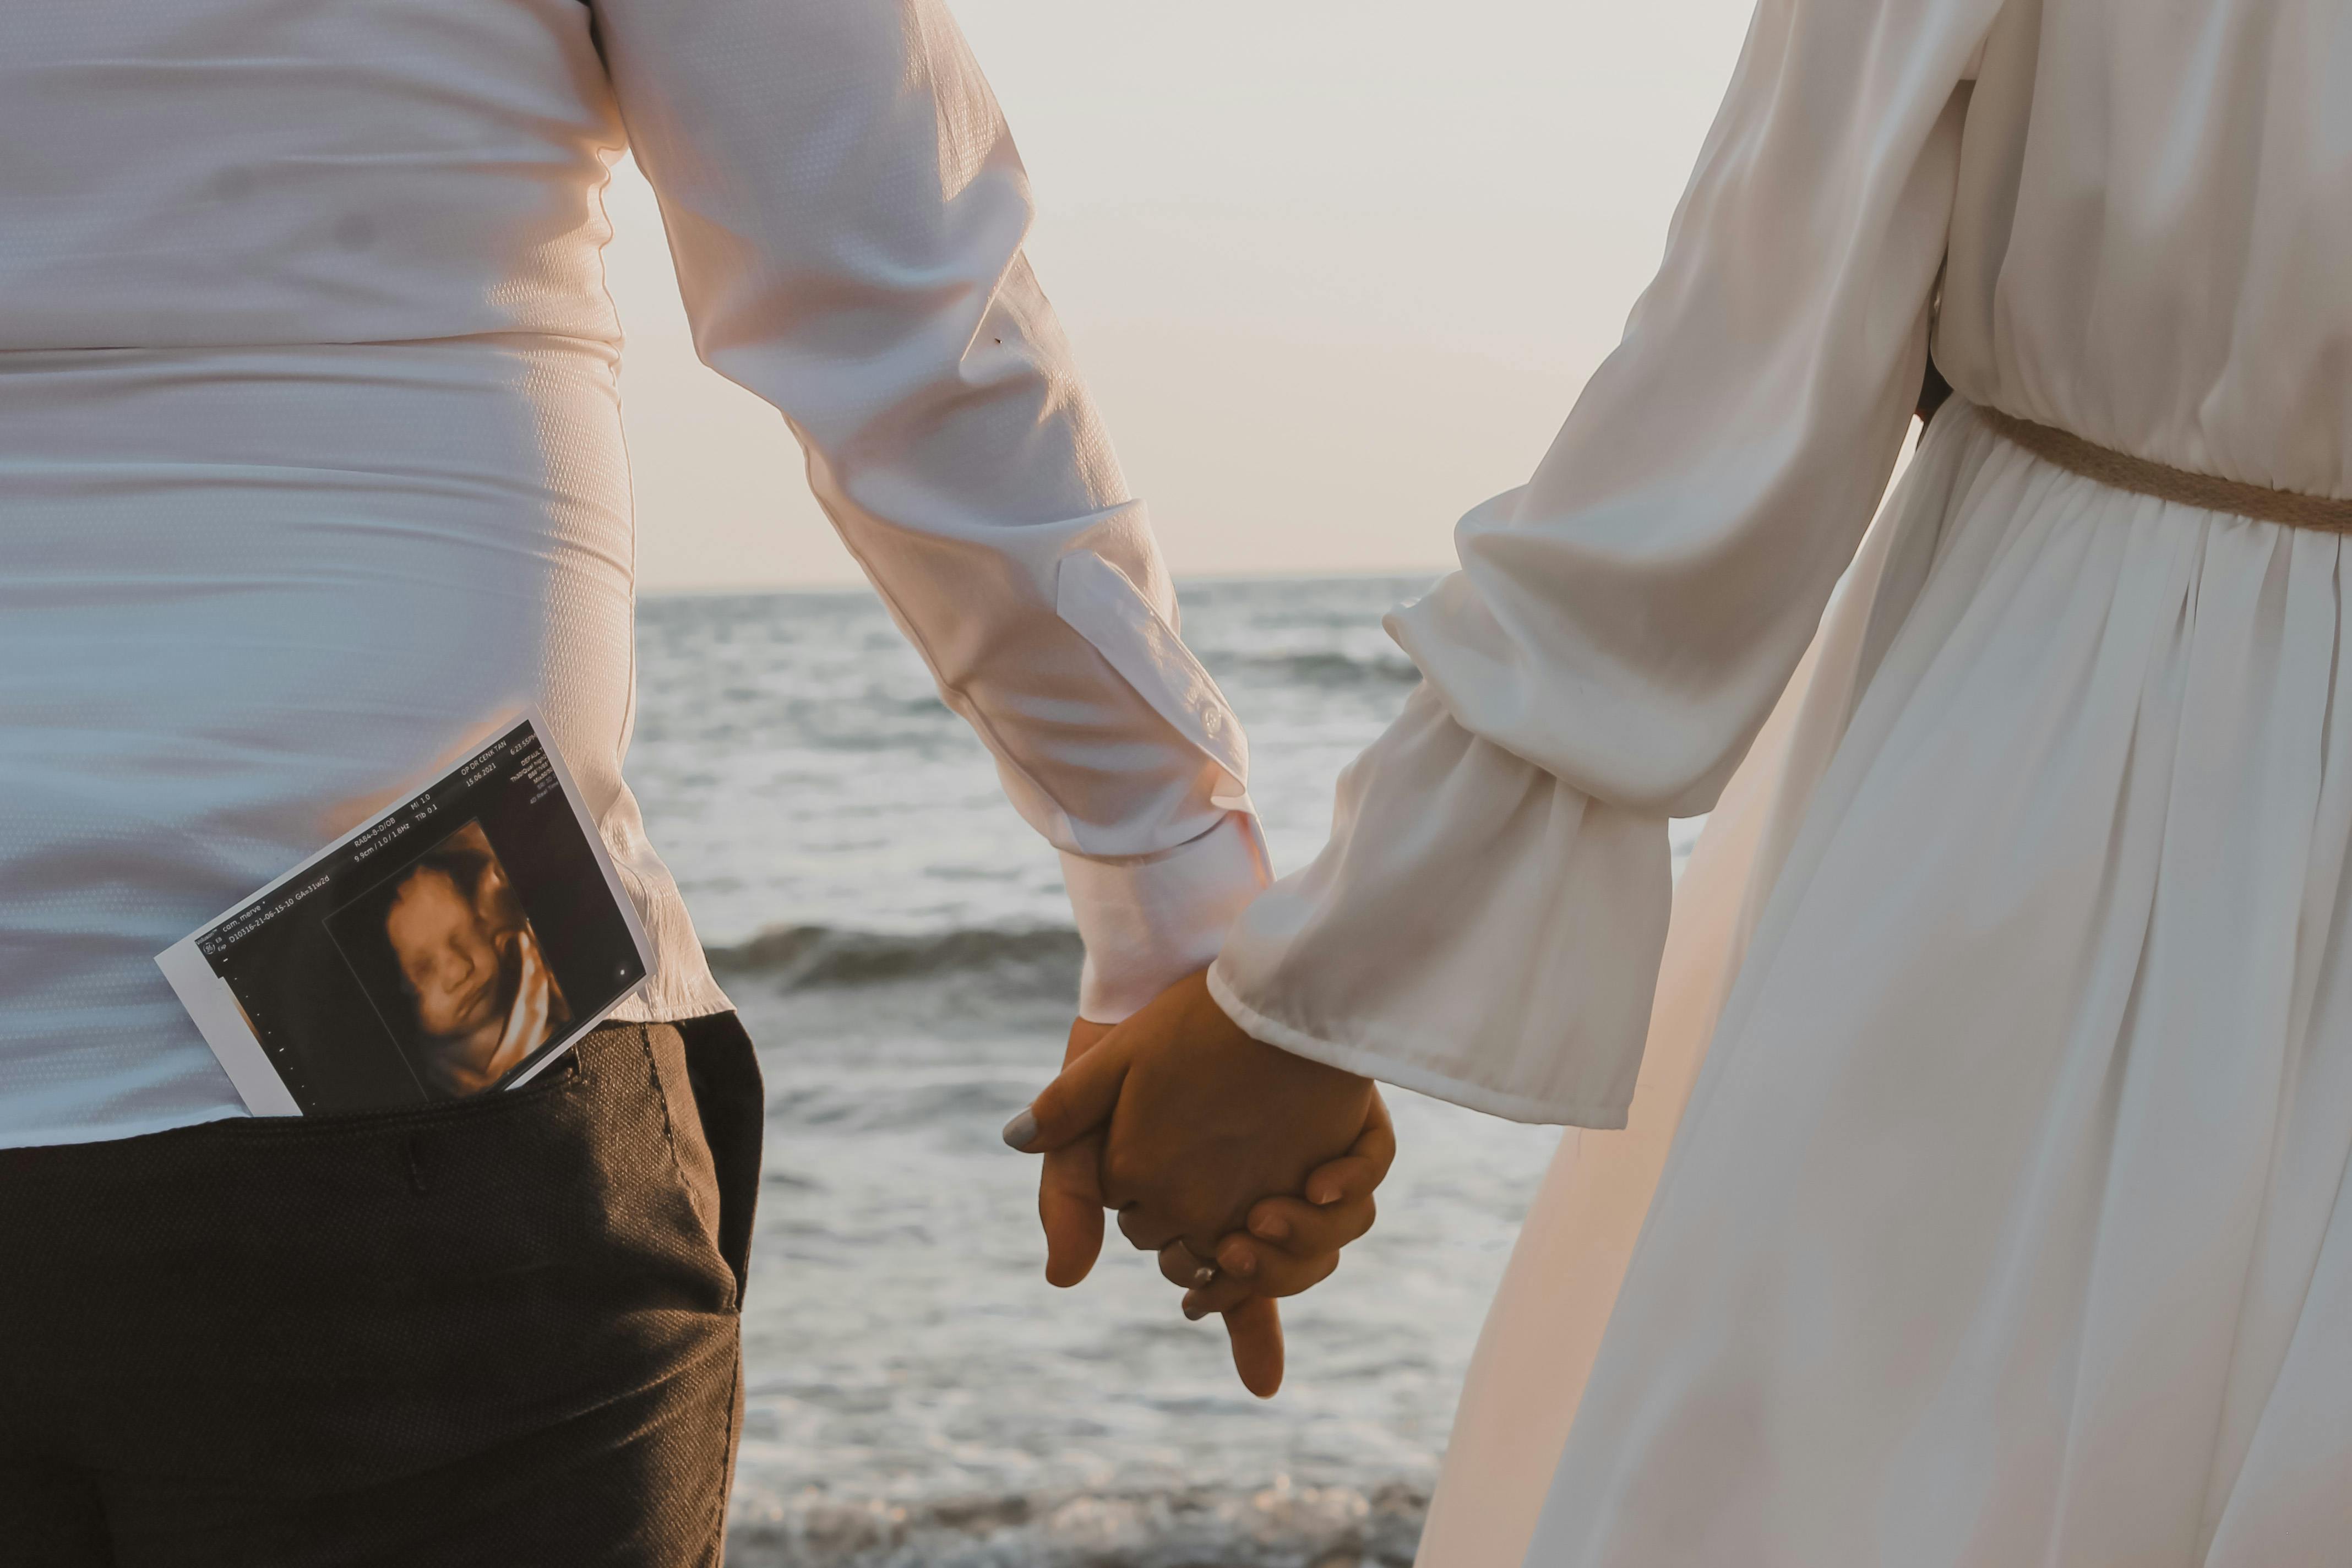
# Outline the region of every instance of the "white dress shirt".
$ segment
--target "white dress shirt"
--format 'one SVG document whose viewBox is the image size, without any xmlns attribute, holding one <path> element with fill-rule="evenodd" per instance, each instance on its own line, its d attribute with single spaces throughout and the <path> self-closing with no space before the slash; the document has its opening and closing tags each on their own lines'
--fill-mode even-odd
<svg viewBox="0 0 2352 1568">
<path fill-rule="evenodd" d="M 19 0 L 0 70 L 0 1145 L 115 1138 L 238 1113 L 236 1098 L 151 962 L 153 954 L 421 778 L 501 710 L 536 701 L 595 812 L 658 950 L 652 986 L 623 1017 L 682 1018 L 725 1006 L 621 773 L 632 721 L 633 526 L 615 388 L 619 331 L 601 276 L 606 170 L 626 145 L 656 187 L 701 356 L 781 410 L 803 444 L 815 492 L 956 709 L 991 748 L 1015 808 L 1061 852 L 1088 958 L 1080 1008 L 1110 1021 L 1211 956 L 1229 917 L 1265 879 L 1240 727 L 1181 639 L 1170 579 L 1021 249 L 1030 198 L 1004 121 L 938 0 L 317 0 L 294 7 L 256 0 Z"/>
</svg>

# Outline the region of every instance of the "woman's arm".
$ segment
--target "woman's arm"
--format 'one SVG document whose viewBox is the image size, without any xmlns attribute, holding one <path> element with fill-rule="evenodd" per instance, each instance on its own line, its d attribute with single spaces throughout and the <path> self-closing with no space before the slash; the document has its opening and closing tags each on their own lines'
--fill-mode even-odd
<svg viewBox="0 0 2352 1568">
<path fill-rule="evenodd" d="M 1334 839 L 1318 861 L 1252 904 L 1211 973 L 1219 1004 L 1253 1036 L 1325 1062 L 1519 1120 L 1621 1126 L 1638 1063 L 1670 897 L 1665 819 L 1708 810 L 1784 685 L 1882 494 L 1922 381 L 1931 289 L 1945 250 L 1966 99 L 1958 89 L 2000 0 L 1765 0 L 1672 228 L 1662 268 L 1530 482 L 1473 510 L 1456 531 L 1463 569 L 1388 626 L 1427 678 L 1401 719 L 1342 778 Z"/>
<path fill-rule="evenodd" d="M 1140 502 L 1129 495 L 1104 429 L 1020 247 L 1032 215 L 1026 178 L 988 87 L 940 0 L 595 0 L 599 36 L 636 158 L 657 192 L 699 355 L 782 411 L 804 447 L 814 491 L 936 677 L 942 697 L 988 743 L 1014 806 L 1061 851 L 1088 960 L 1080 1006 L 1086 1018 L 1114 1022 L 1211 958 L 1230 919 L 1266 879 L 1262 840 L 1245 795 L 1246 746 L 1231 710 L 1176 634 L 1176 601 Z"/>
</svg>

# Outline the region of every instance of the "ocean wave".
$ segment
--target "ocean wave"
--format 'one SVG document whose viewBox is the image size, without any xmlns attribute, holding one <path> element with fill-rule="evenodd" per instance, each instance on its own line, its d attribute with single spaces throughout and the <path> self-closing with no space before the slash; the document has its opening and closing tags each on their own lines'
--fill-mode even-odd
<svg viewBox="0 0 2352 1568">
<path fill-rule="evenodd" d="M 728 1568 L 1410 1568 L 1428 1505 L 1424 1489 L 1399 1480 L 1366 1489 L 1346 1485 L 1297 1486 L 1279 1478 L 1273 1485 L 1253 1490 L 1199 1488 L 1156 1493 L 963 1498 L 917 1504 L 840 1500 L 813 1493 L 787 1500 L 739 1497 L 730 1523 Z"/>
<path fill-rule="evenodd" d="M 892 985 L 945 976 L 981 975 L 1025 992 L 1034 989 L 1059 994 L 1073 989 L 1085 952 L 1077 931 L 1068 927 L 979 928 L 900 934 L 840 929 L 819 924 L 772 929 L 740 944 L 706 949 L 706 957 L 720 981 L 760 981 L 784 991 Z"/>
<path fill-rule="evenodd" d="M 1422 679 L 1420 669 L 1400 653 L 1360 658 L 1335 652 L 1320 651 L 1298 654 L 1202 656 L 1213 671 L 1249 672 L 1250 676 L 1285 685 L 1326 689 L 1372 686 L 1411 686 Z"/>
</svg>

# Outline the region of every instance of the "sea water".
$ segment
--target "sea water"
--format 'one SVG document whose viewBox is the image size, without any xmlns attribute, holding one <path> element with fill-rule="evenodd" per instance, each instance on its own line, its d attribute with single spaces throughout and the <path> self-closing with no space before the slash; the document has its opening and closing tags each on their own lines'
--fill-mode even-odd
<svg viewBox="0 0 2352 1568">
<path fill-rule="evenodd" d="M 1381 1224 L 1318 1289 L 1285 1304 L 1289 1378 L 1274 1401 L 1251 1398 L 1232 1375 L 1219 1322 L 1185 1322 L 1174 1290 L 1113 1231 L 1093 1278 L 1069 1292 L 1045 1284 L 1032 1160 L 1003 1148 L 997 1130 L 1056 1069 L 1080 960 L 1055 857 L 1003 802 L 991 762 L 869 594 L 843 592 L 648 599 L 639 609 L 639 704 L 628 773 L 721 977 L 759 1044 L 767 1086 L 767 1148 L 744 1329 L 748 1396 L 728 1560 L 738 1568 L 1322 1568 L 1410 1563 L 1469 1352 L 1528 1201 L 1561 1137 L 1391 1090 L 1401 1152 L 1380 1198 Z M 1183 630 L 1250 731 L 1252 780 L 1278 871 L 1304 865 L 1327 837 L 1336 774 L 1399 710 L 1417 674 L 1379 627 L 1382 612 L 1427 586 L 1416 578 L 1186 584 Z"/>
</svg>

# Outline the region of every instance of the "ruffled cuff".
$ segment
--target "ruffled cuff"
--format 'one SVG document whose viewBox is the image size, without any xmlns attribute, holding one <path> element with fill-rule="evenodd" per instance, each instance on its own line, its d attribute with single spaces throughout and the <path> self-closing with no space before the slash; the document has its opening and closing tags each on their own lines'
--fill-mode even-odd
<svg viewBox="0 0 2352 1568">
<path fill-rule="evenodd" d="M 1399 720 L 1341 778 L 1332 841 L 1310 867 L 1268 889 L 1234 922 L 1209 978 L 1213 995 L 1248 1034 L 1297 1054 L 1517 1121 L 1623 1127 L 1644 1040 L 1673 893 L 1666 818 L 1610 806 L 1461 728 L 1425 684 Z"/>
<path fill-rule="evenodd" d="M 1203 967 L 1216 955 L 1229 924 L 1269 882 L 1269 865 L 1258 820 L 1247 812 L 1232 812 L 1209 832 L 1162 856 L 1150 859 L 1097 860 L 1063 851 L 1065 877 L 1086 954 L 1078 1004 L 1079 1016 L 1096 1023 L 1115 1023 L 1126 1018 L 1175 981 Z"/>
</svg>

